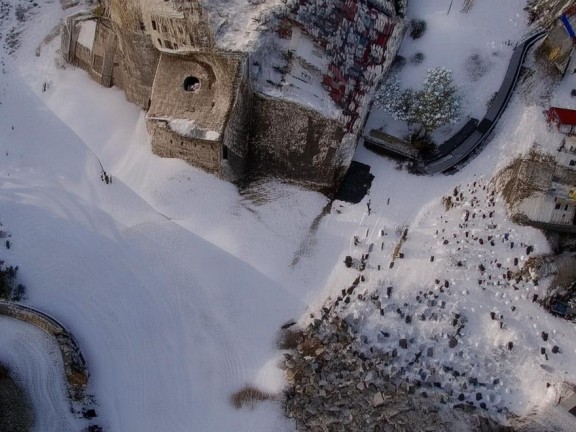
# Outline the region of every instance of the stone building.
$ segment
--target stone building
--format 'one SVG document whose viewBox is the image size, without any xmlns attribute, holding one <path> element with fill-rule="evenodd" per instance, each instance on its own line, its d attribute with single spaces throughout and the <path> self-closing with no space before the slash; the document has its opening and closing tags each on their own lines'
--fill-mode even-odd
<svg viewBox="0 0 576 432">
<path fill-rule="evenodd" d="M 398 49 L 405 29 L 404 20 L 406 1 L 370 0 L 353 1 L 349 0 L 301 0 L 288 2 L 288 11 L 279 22 L 277 32 L 281 41 L 279 45 L 282 56 L 272 68 L 276 73 L 263 74 L 266 79 L 255 83 L 260 93 L 256 98 L 254 117 L 257 121 L 257 130 L 252 136 L 250 161 L 293 180 L 313 183 L 319 188 L 329 189 L 340 181 L 350 164 L 376 88 L 391 65 Z M 282 113 L 293 113 L 287 116 Z"/>
<path fill-rule="evenodd" d="M 162 54 L 159 62 L 151 96 L 151 102 L 146 119 L 152 141 L 153 151 L 163 157 L 175 157 L 180 158 L 195 166 L 225 178 L 236 179 L 243 173 L 247 151 L 247 101 L 251 98 L 247 78 L 246 60 L 244 56 L 229 54 L 196 53 L 192 55 L 180 56 Z"/>
<path fill-rule="evenodd" d="M 499 174 L 497 181 L 500 185 L 513 218 L 518 222 L 525 223 L 541 228 L 555 231 L 576 233 L 576 141 L 572 138 L 568 138 L 562 141 L 556 155 L 546 155 L 533 152 L 527 157 L 518 160 Z"/>
<path fill-rule="evenodd" d="M 336 187 L 349 166 L 375 90 L 396 54 L 404 28 L 403 16 L 406 0 L 288 0 L 285 7 L 269 0 L 246 4 L 244 13 L 221 19 L 227 2 L 198 0 L 102 0 L 101 15 L 84 14 L 68 18 L 62 45 L 69 61 L 88 71 L 91 77 L 105 86 L 116 85 L 125 91 L 127 99 L 148 111 L 146 116 L 153 152 L 163 157 L 176 157 L 225 179 L 237 181 L 246 176 L 273 176 L 329 192 Z M 251 30 L 246 27 L 267 19 L 261 29 Z M 249 21 L 234 23 L 235 19 L 250 17 Z M 229 0 L 238 7 L 238 0 Z M 246 37 L 254 39 L 244 43 Z"/>
<path fill-rule="evenodd" d="M 116 36 L 110 22 L 90 13 L 82 12 L 67 18 L 63 26 L 62 43 L 64 47 L 63 51 L 66 55 L 66 61 L 87 71 L 93 79 L 105 87 L 112 87 L 113 79 L 114 59 L 117 45 Z"/>
<path fill-rule="evenodd" d="M 573 0 L 534 0 L 529 2 L 528 9 L 533 19 L 538 21 L 548 32 L 539 49 L 543 56 L 549 60 L 557 69 L 562 75 L 566 72 L 570 62 L 576 40 L 575 27 L 576 29 L 576 2 Z"/>
</svg>

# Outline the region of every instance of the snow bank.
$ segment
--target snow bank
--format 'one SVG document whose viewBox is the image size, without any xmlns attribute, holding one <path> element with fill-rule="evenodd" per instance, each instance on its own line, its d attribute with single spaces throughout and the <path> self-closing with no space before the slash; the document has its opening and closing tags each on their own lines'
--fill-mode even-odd
<svg viewBox="0 0 576 432">
<path fill-rule="evenodd" d="M 79 22 L 80 30 L 78 38 L 78 43 L 83 46 L 91 50 L 92 50 L 95 38 L 96 30 L 96 20 L 86 20 L 88 21 L 83 21 Z"/>
</svg>

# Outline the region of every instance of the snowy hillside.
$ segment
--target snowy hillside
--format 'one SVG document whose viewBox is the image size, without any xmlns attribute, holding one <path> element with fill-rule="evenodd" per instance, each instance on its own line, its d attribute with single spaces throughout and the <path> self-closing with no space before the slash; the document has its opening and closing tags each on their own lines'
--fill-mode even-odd
<svg viewBox="0 0 576 432">
<path fill-rule="evenodd" d="M 549 252 L 543 233 L 508 222 L 502 202 L 488 188 L 491 176 L 519 153 L 529 150 L 534 138 L 530 125 L 540 121 L 541 107 L 524 107 L 524 99 L 516 95 L 503 118 L 497 136 L 477 158 L 455 176 L 417 177 L 397 168 L 395 163 L 359 147 L 355 159 L 371 165 L 375 179 L 369 196 L 356 206 L 335 202 L 330 213 L 323 212 L 329 199 L 319 194 L 269 180 L 239 192 L 234 186 L 176 160 L 158 158 L 152 154 L 142 111 L 125 101 L 122 91 L 98 87 L 86 74 L 69 66 L 63 70 L 58 56 L 59 38 L 44 40 L 64 14 L 57 1 L 43 0 L 17 20 L 16 7 L 29 4 L 23 0 L 0 0 L 0 44 L 0 222 L 11 235 L 12 248 L 1 250 L 0 258 L 20 268 L 20 277 L 29 290 L 27 304 L 53 315 L 74 333 L 85 355 L 92 376 L 88 389 L 97 402 L 98 423 L 111 432 L 140 431 L 294 431 L 294 424 L 283 416 L 280 404 L 269 400 L 251 409 L 234 409 L 229 397 L 247 384 L 278 394 L 285 384 L 275 343 L 279 327 L 291 318 L 305 321 L 358 277 L 358 271 L 343 264 L 347 255 L 359 260 L 374 243 L 361 289 L 370 292 L 393 287 L 390 299 L 385 300 L 384 322 L 374 304 L 353 301 L 343 312 L 359 317 L 363 334 L 384 351 L 401 338 L 414 339 L 414 344 L 438 344 L 435 365 L 463 369 L 493 386 L 485 392 L 491 414 L 504 407 L 523 414 L 551 403 L 554 399 L 545 384 L 576 379 L 576 367 L 570 358 L 576 351 L 573 325 L 553 317 L 532 302 L 533 295 L 547 288 L 545 279 L 537 286 L 527 281 L 512 288 L 502 274 L 519 270 L 528 257 Z M 471 107 L 480 107 L 503 71 L 511 48 L 503 42 L 519 38 L 525 31 L 521 0 L 484 0 L 467 14 L 459 13 L 464 1 L 456 1 L 449 16 L 430 11 L 434 2 L 411 2 L 413 17 L 430 16 L 430 34 L 421 40 L 429 62 L 413 69 L 415 81 L 434 58 L 464 80 L 466 56 L 476 49 L 488 56 L 493 47 L 498 53 L 489 82 L 469 86 Z M 75 430 L 82 421 L 68 412 L 53 346 L 33 329 L 1 319 L 0 361 L 8 364 L 33 395 L 38 418 L 37 432 Z M 450 47 L 435 45 L 434 32 L 460 29 L 473 16 L 486 37 L 472 50 L 458 48 L 465 35 L 455 39 Z M 448 344 L 454 332 L 452 320 L 455 313 L 467 317 L 455 352 Z M 391 269 L 390 260 L 406 226 L 409 232 Z M 389 342 L 377 336 L 384 325 L 391 330 Z M 423 324 L 433 313 L 439 318 L 432 329 Z M 420 291 L 438 294 L 434 307 Z M 233 1 L 227 13 L 240 12 L 241 2 Z M 452 195 L 454 207 L 447 209 L 441 198 Z M 101 180 L 102 170 L 113 177 L 110 185 Z M 509 22 L 511 31 L 493 33 Z M 551 336 L 545 344 L 540 337 L 543 331 Z M 560 346 L 559 354 L 549 354 L 554 345 Z M 547 349 L 548 361 L 540 353 L 541 346 Z M 402 306 L 404 317 L 393 311 Z M 407 324 L 406 312 L 414 318 Z"/>
</svg>

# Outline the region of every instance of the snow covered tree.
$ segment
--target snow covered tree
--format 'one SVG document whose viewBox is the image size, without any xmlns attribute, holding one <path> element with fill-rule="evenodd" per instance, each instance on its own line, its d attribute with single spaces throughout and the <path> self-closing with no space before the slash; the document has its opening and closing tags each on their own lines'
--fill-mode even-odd
<svg viewBox="0 0 576 432">
<path fill-rule="evenodd" d="M 384 110 L 391 115 L 394 119 L 406 121 L 410 121 L 414 95 L 412 89 L 401 90 L 399 81 L 397 77 L 393 76 L 386 80 L 377 92 L 375 99 L 376 105 Z"/>
<path fill-rule="evenodd" d="M 411 89 L 401 90 L 398 78 L 394 76 L 385 81 L 375 96 L 375 101 L 377 105 L 391 115 L 394 119 L 406 121 L 409 125 L 416 124 L 421 125 L 421 132 L 425 135 L 443 125 L 456 123 L 460 118 L 460 98 L 454 85 L 451 72 L 443 67 L 428 69 L 422 90 L 415 92 Z"/>
<path fill-rule="evenodd" d="M 456 123 L 460 117 L 460 101 L 461 99 L 453 82 L 451 71 L 441 67 L 437 67 L 428 70 L 421 90 L 415 94 L 413 104 L 411 115 L 410 122 L 420 124 L 425 135 L 432 131 L 443 125 Z"/>
</svg>

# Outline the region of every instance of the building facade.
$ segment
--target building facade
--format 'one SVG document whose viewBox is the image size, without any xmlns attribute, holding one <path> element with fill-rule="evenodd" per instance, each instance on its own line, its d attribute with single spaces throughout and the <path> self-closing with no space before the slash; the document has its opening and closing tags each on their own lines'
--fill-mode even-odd
<svg viewBox="0 0 576 432">
<path fill-rule="evenodd" d="M 261 51 L 229 49 L 217 40 L 213 26 L 214 5 L 205 5 L 203 0 L 103 0 L 103 13 L 78 15 L 67 20 L 62 45 L 68 61 L 88 71 L 91 77 L 105 86 L 116 85 L 124 90 L 128 100 L 147 110 L 146 123 L 150 133 L 153 152 L 163 157 L 176 157 L 225 179 L 237 182 L 246 176 L 272 176 L 305 184 L 314 189 L 329 191 L 337 185 L 349 166 L 375 90 L 394 58 L 404 30 L 403 19 L 406 0 L 289 0 L 260 43 Z M 279 83 L 264 79 L 255 71 L 267 51 L 280 56 L 285 64 L 267 65 L 279 78 Z M 273 83 L 268 89 L 259 80 Z"/>
</svg>

